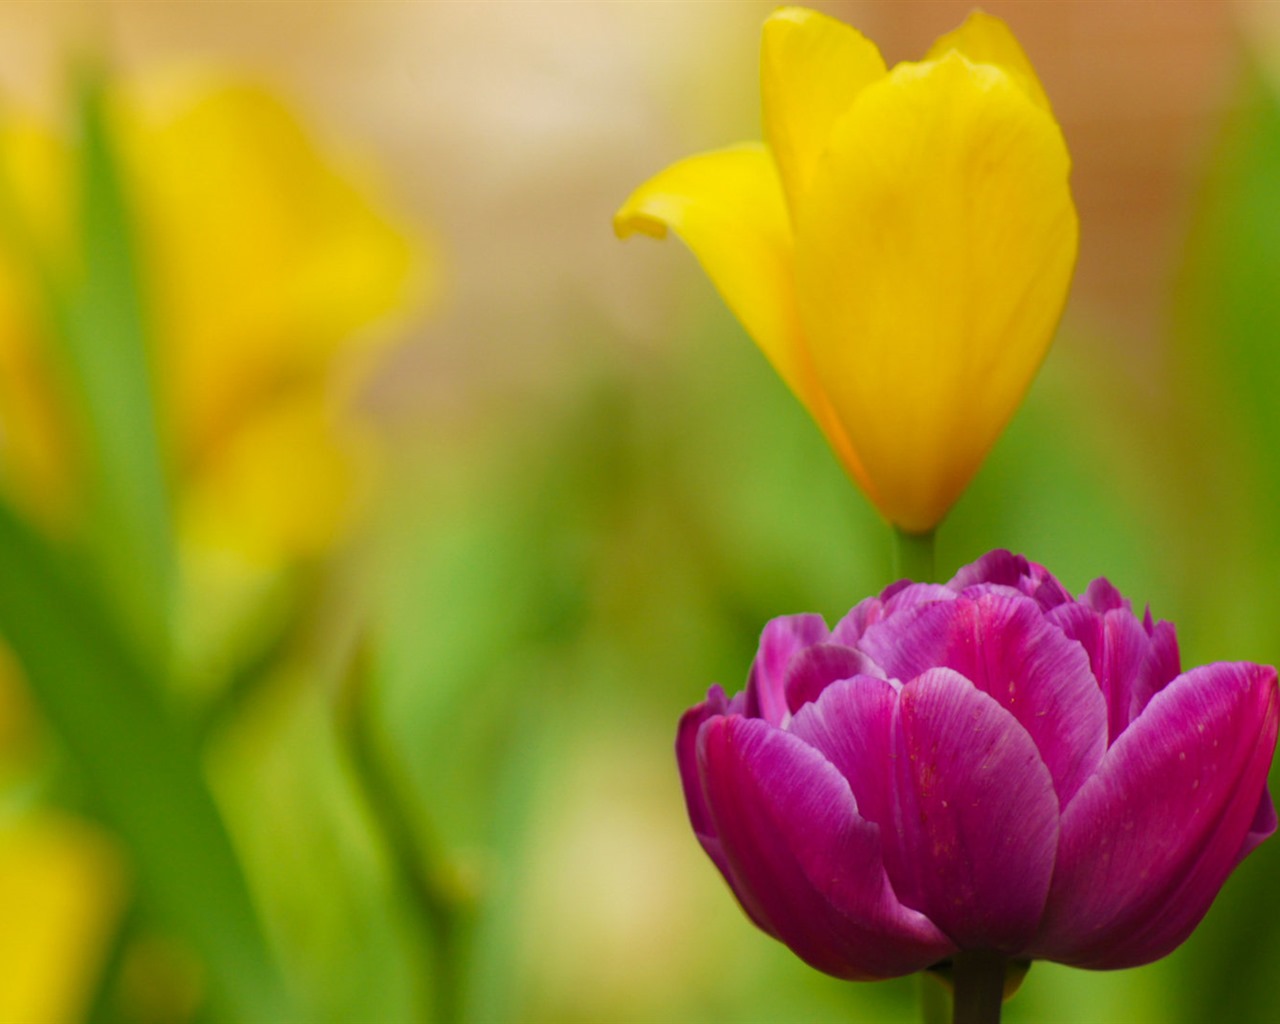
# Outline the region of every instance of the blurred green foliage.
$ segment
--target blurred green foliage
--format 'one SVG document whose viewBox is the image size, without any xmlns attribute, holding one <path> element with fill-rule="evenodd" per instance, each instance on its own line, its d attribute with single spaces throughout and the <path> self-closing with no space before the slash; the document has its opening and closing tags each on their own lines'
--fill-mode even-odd
<svg viewBox="0 0 1280 1024">
<path fill-rule="evenodd" d="M 84 780 L 92 810 L 104 814 L 129 847 L 148 911 L 183 935 L 208 966 L 215 1005 L 226 1015 L 245 1020 L 272 1020 L 285 1010 L 284 992 L 256 919 L 243 874 L 205 781 L 197 752 L 164 693 L 171 602 L 167 512 L 140 299 L 130 255 L 132 239 L 128 214 L 104 120 L 101 81 L 86 74 L 79 91 L 81 267 L 74 284 L 40 268 L 55 334 L 63 341 L 67 376 L 74 382 L 81 427 L 95 450 L 92 524 L 77 560 L 53 547 L 4 503 L 0 503 L 0 560 L 6 566 L 0 591 L 0 629 L 21 664 L 33 694 Z"/>
</svg>

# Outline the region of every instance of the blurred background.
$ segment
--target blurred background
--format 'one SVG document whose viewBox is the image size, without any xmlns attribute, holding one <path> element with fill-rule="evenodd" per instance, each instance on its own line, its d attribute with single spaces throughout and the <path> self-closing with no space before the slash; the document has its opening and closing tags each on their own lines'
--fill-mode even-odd
<svg viewBox="0 0 1280 1024">
<path fill-rule="evenodd" d="M 915 980 L 853 986 L 815 974 L 749 925 L 689 831 L 671 753 L 676 719 L 714 680 L 738 689 L 767 618 L 806 609 L 834 618 L 889 581 L 889 533 L 840 470 L 818 434 L 678 244 L 616 243 L 609 219 L 632 188 L 679 156 L 758 136 L 758 32 L 770 2 L 159 3 L 114 2 L 0 5 L 0 470 L 0 634 L 0 891 L 0 1021 L 436 1020 L 583 1022 L 916 1020 Z M 1268 3 L 1007 1 L 984 6 L 1009 22 L 1039 71 L 1070 145 L 1083 235 L 1079 269 L 1060 336 L 1024 407 L 938 536 L 943 575 L 996 546 L 1045 563 L 1077 593 L 1098 574 L 1179 627 L 1184 661 L 1280 660 L 1280 419 L 1272 413 L 1280 372 L 1280 8 Z M 1275 1019 L 1280 845 L 1271 843 L 1242 865 L 1193 939 L 1160 964 L 1110 975 L 1037 964 L 1005 1015 L 1009 1021 Z M 916 58 L 969 11 L 967 2 L 814 2 L 877 41 L 889 62 Z"/>
</svg>

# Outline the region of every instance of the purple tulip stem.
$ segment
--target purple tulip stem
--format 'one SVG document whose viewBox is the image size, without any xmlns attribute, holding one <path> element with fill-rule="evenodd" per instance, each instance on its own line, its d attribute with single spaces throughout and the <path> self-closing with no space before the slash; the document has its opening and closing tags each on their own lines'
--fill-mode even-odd
<svg viewBox="0 0 1280 1024">
<path fill-rule="evenodd" d="M 923 583 L 935 581 L 935 544 L 936 530 L 918 534 L 907 533 L 895 526 L 893 530 L 893 549 L 892 568 L 895 579 L 909 579 L 915 582 Z"/>
<path fill-rule="evenodd" d="M 952 1024 L 999 1024 L 1005 985 L 1007 960 L 1005 956 L 997 952 L 986 950 L 959 951 L 953 958 L 952 977 L 954 992 Z"/>
</svg>

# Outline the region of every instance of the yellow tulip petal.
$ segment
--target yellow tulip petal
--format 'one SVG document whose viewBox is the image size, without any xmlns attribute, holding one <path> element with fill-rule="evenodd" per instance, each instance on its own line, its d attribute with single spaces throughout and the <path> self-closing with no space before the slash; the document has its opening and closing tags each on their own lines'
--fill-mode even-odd
<svg viewBox="0 0 1280 1024">
<path fill-rule="evenodd" d="M 797 280 L 805 333 L 819 378 L 874 484 L 882 514 L 908 532 L 935 527 L 966 485 L 1022 398 L 1051 341 L 1066 295 L 1077 249 L 1077 221 L 1068 186 L 1069 158 L 1057 123 L 996 65 L 974 64 L 955 52 L 936 62 L 902 66 L 864 91 L 834 130 L 827 155 L 817 169 L 797 226 Z"/>
<path fill-rule="evenodd" d="M 691 249 L 731 310 L 793 391 L 807 404 L 791 261 L 793 248 L 790 222 L 774 162 L 765 148 L 758 144 L 746 144 L 686 158 L 668 167 L 635 191 L 615 216 L 614 229 L 621 239 L 638 232 L 662 239 L 669 229 L 677 233 Z"/>
<path fill-rule="evenodd" d="M 767 150 L 759 144 L 747 144 L 687 158 L 669 167 L 636 190 L 614 217 L 614 230 L 621 239 L 639 233 L 663 239 L 669 230 L 675 231 L 693 251 L 725 301 L 782 378 L 815 419 L 849 473 L 871 494 L 874 488 L 817 381 L 809 355 L 801 339 L 794 283 L 792 231 L 774 161 Z"/>
<path fill-rule="evenodd" d="M 930 49 L 927 60 L 939 60 L 952 50 L 958 52 L 973 62 L 994 64 L 1009 73 L 1035 103 L 1047 112 L 1051 112 L 1050 104 L 1031 63 L 1022 47 L 1004 21 L 981 11 L 973 11 L 961 26 L 939 38 Z"/>
<path fill-rule="evenodd" d="M 885 64 L 876 46 L 853 28 L 827 16 L 808 9 L 789 7 L 777 11 L 765 21 L 762 40 L 761 73 L 764 130 L 792 207 L 808 185 L 835 121 L 847 111 L 857 93 L 886 74 Z"/>
</svg>

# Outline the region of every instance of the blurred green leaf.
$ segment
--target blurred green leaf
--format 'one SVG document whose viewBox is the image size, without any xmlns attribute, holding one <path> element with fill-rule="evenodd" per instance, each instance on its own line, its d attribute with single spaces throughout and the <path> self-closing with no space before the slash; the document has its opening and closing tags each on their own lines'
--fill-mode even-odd
<svg viewBox="0 0 1280 1024">
<path fill-rule="evenodd" d="M 149 904 L 206 961 L 216 1002 L 227 1020 L 278 1022 L 286 1005 L 283 990 L 257 922 L 245 881 L 204 778 L 198 754 L 164 704 L 159 681 L 118 633 L 106 608 L 68 562 L 4 504 L 0 503 L 0 628 L 22 665 L 34 695 L 134 857 L 143 894 Z"/>
<path fill-rule="evenodd" d="M 78 82 L 80 268 L 73 288 L 53 281 L 47 297 L 81 415 L 80 427 L 92 476 L 88 515 L 90 548 L 107 587 L 131 635 L 152 658 L 167 657 L 174 574 L 169 501 L 157 426 L 149 340 L 132 222 L 119 163 L 113 149 L 103 82 L 95 71 L 85 71 Z"/>
<path fill-rule="evenodd" d="M 891 530 L 844 471 L 812 419 L 726 310 L 717 309 L 714 316 L 697 318 L 688 328 L 690 337 L 675 347 L 662 380 L 651 382 L 642 397 L 662 419 L 646 439 L 653 488 L 666 492 L 690 541 L 690 555 L 703 563 L 722 601 L 734 602 L 753 643 L 766 619 L 784 613 L 817 610 L 833 620 L 844 614 L 856 601 L 890 582 Z"/>
<path fill-rule="evenodd" d="M 1194 384 L 1198 390 L 1217 389 L 1230 423 L 1241 428 L 1237 441 L 1248 446 L 1248 452 L 1264 475 L 1270 505 L 1280 496 L 1280 420 L 1275 415 L 1275 394 L 1280 382 L 1280 304 L 1277 300 L 1276 269 L 1280 264 L 1280 137 L 1280 102 L 1275 85 L 1260 67 L 1247 68 L 1238 106 L 1226 123 L 1202 196 L 1181 291 L 1182 342 L 1189 370 L 1201 371 Z"/>
</svg>

